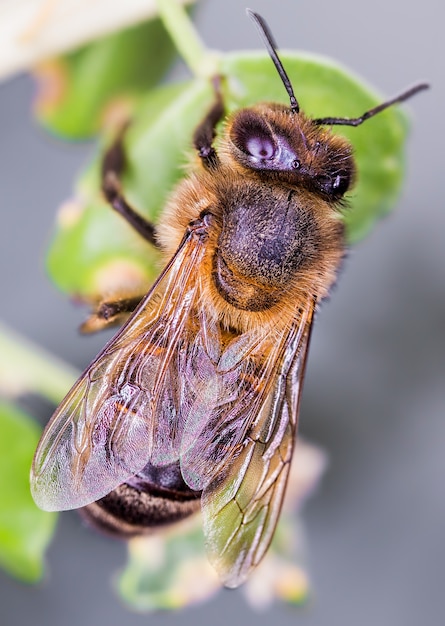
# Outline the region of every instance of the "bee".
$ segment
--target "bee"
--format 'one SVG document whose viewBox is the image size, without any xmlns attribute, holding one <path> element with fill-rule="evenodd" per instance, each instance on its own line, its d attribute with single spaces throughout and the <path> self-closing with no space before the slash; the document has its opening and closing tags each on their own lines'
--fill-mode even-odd
<svg viewBox="0 0 445 626">
<path fill-rule="evenodd" d="M 103 191 L 110 204 L 147 240 L 160 248 L 169 260 L 151 289 L 139 302 L 131 316 L 69 391 L 45 429 L 34 458 L 31 477 L 33 498 L 45 510 L 81 509 L 88 520 L 104 530 L 124 537 L 153 532 L 158 528 L 178 521 L 201 509 L 208 557 L 226 586 L 235 587 L 242 583 L 266 554 L 279 517 L 296 435 L 300 400 L 315 310 L 334 284 L 345 253 L 345 237 L 341 206 L 355 179 L 354 155 L 350 143 L 330 130 L 333 125 L 357 126 L 389 106 L 403 101 L 428 86 L 422 83 L 356 118 L 310 118 L 301 111 L 270 30 L 261 16 L 247 11 L 258 28 L 289 97 L 289 105 L 262 103 L 236 111 L 225 120 L 223 131 L 216 143 L 216 127 L 225 114 L 219 79 L 215 79 L 215 103 L 193 135 L 193 144 L 198 156 L 190 174 L 176 187 L 156 228 L 139 216 L 125 200 L 119 183 L 125 160 L 121 136 L 107 152 L 103 166 Z M 131 299 L 102 305 L 90 321 L 90 329 L 122 319 L 137 303 Z"/>
</svg>

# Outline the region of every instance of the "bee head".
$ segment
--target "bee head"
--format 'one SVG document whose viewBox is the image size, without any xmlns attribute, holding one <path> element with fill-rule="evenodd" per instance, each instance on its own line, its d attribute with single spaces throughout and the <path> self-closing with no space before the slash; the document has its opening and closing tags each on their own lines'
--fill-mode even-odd
<svg viewBox="0 0 445 626">
<path fill-rule="evenodd" d="M 238 111 L 228 122 L 227 135 L 230 154 L 246 171 L 255 172 L 266 178 L 280 181 L 289 185 L 307 189 L 328 201 L 336 202 L 341 199 L 353 182 L 355 169 L 351 146 L 347 140 L 335 135 L 329 130 L 317 125 L 301 112 L 296 112 L 284 105 L 266 103 Z"/>
<path fill-rule="evenodd" d="M 290 80 L 277 53 L 277 47 L 272 34 L 263 18 L 247 8 L 247 13 L 257 27 L 289 97 L 289 106 L 273 105 L 261 105 L 239 111 L 229 122 L 229 147 L 234 158 L 246 169 L 277 177 L 289 184 L 302 186 L 320 195 L 326 200 L 334 202 L 340 200 L 353 183 L 355 171 L 352 148 L 348 141 L 333 134 L 326 126 L 342 125 L 357 126 L 392 105 L 404 101 L 420 91 L 428 88 L 428 84 L 420 83 L 391 99 L 367 111 L 359 118 L 348 118 L 328 117 L 316 119 L 310 119 L 301 112 Z"/>
</svg>

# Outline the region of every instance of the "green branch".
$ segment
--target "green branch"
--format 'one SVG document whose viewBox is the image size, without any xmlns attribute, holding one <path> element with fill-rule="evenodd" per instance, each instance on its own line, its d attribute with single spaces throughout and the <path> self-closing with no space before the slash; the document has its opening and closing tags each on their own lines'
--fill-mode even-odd
<svg viewBox="0 0 445 626">
<path fill-rule="evenodd" d="M 212 77 L 218 73 L 219 61 L 219 57 L 216 52 L 210 51 L 206 48 L 183 6 L 182 6 L 174 0 L 156 0 L 159 13 L 159 15 L 177 50 L 191 71 L 196 77 L 207 78 Z"/>
<path fill-rule="evenodd" d="M 38 346 L 27 340 L 0 322 L 0 395 L 6 398 L 12 398 L 29 393 L 36 393 L 57 404 L 61 401 L 79 374 L 77 370 Z"/>
</svg>

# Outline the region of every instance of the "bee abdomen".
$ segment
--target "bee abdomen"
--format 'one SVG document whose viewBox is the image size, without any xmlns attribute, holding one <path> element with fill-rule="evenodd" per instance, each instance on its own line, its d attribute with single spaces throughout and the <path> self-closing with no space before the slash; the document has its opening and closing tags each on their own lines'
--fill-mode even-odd
<svg viewBox="0 0 445 626">
<path fill-rule="evenodd" d="M 131 480 L 134 484 L 124 483 L 103 498 L 81 509 L 81 514 L 86 521 L 99 530 L 123 539 L 145 534 L 150 534 L 158 528 L 180 521 L 198 511 L 200 507 L 200 498 L 201 492 L 190 490 L 181 479 L 177 476 L 173 488 L 161 486 L 158 480 L 157 484 L 145 479 L 143 473 Z M 171 475 L 171 465 L 168 471 Z"/>
</svg>

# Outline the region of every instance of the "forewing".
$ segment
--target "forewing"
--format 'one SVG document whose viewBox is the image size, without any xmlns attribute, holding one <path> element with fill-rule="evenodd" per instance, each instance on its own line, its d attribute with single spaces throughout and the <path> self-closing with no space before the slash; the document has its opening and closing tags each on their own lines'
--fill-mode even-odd
<svg viewBox="0 0 445 626">
<path fill-rule="evenodd" d="M 263 557 L 271 541 L 280 512 L 288 475 L 296 432 L 300 396 L 309 341 L 314 303 L 310 303 L 299 322 L 290 332 L 285 351 L 272 388 L 264 399 L 259 412 L 255 417 L 239 454 L 227 462 L 224 468 L 205 489 L 202 495 L 203 522 L 208 556 L 226 587 L 235 587 L 244 582 L 252 568 L 256 567 Z"/>
<path fill-rule="evenodd" d="M 127 323 L 78 380 L 56 411 L 43 434 L 35 455 L 31 475 L 31 490 L 36 503 L 45 510 L 61 510 L 81 507 L 103 497 L 146 465 L 154 448 L 160 448 L 160 442 L 169 442 L 165 453 L 166 457 L 177 457 L 181 430 L 178 410 L 165 410 L 175 405 L 174 371 L 179 337 L 186 335 L 189 318 L 197 294 L 198 284 L 194 278 L 205 253 L 205 237 L 192 230 L 184 239 L 178 250 L 151 290 Z"/>
<path fill-rule="evenodd" d="M 283 338 L 279 336 L 276 341 L 272 329 L 266 327 L 232 337 L 228 344 L 224 344 L 218 334 L 218 328 L 208 327 L 212 323 L 205 315 L 201 315 L 199 331 L 183 352 L 180 369 L 184 380 L 186 393 L 181 408 L 183 415 L 183 431 L 180 450 L 180 465 L 185 482 L 194 490 L 203 490 L 221 470 L 245 438 L 247 432 L 258 413 L 268 389 L 272 386 L 277 366 L 277 359 L 282 350 Z"/>
</svg>

